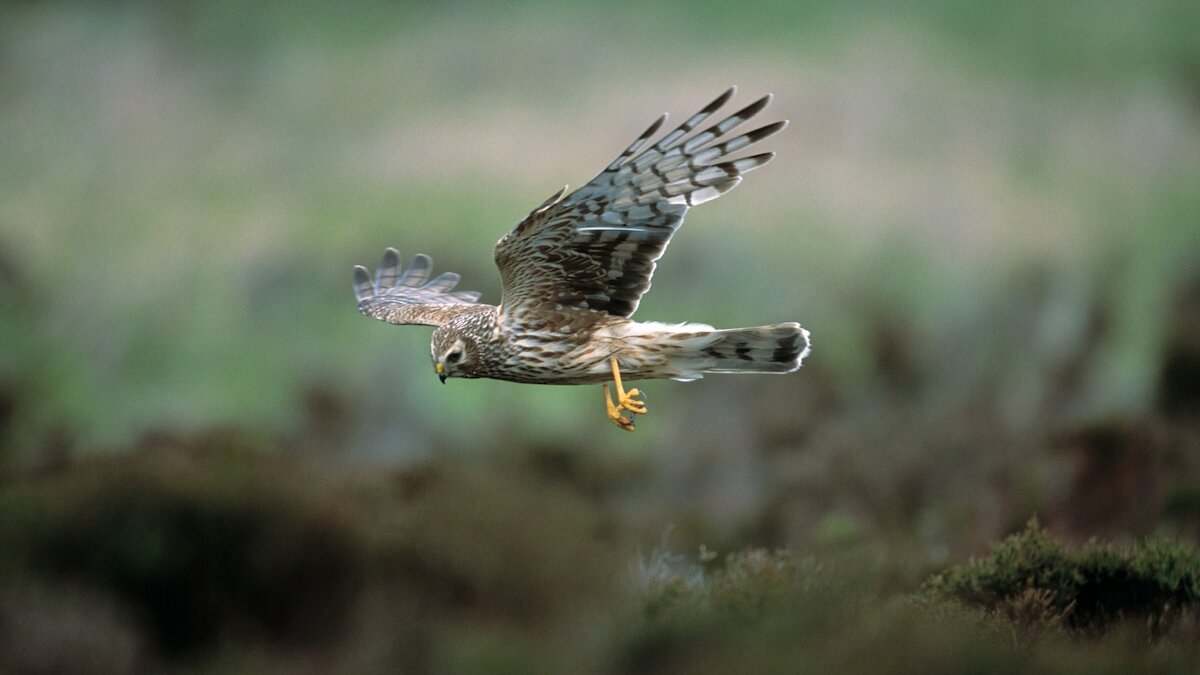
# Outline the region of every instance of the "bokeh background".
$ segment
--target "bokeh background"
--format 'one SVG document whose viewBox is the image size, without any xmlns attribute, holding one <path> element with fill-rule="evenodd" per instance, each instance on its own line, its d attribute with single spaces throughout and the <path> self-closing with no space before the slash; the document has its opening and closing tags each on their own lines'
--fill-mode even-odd
<svg viewBox="0 0 1200 675">
<path fill-rule="evenodd" d="M 701 2 L 463 2 L 21 2 L 0 4 L 0 468 L 18 509 L 28 484 L 96 470 L 131 490 L 188 480 L 196 500 L 232 489 L 209 455 L 250 454 L 263 485 L 286 484 L 309 512 L 346 501 L 362 475 L 398 476 L 457 467 L 472 476 L 446 509 L 492 494 L 486 476 L 518 476 L 604 521 L 606 556 L 630 562 L 643 550 L 862 547 L 897 563 L 897 585 L 981 550 L 1034 515 L 1065 539 L 1200 536 L 1200 5 L 1182 0 L 1115 1 Z M 769 144 L 779 157 L 728 195 L 692 212 L 661 265 L 637 318 L 734 326 L 798 320 L 813 332 L 814 352 L 800 373 L 782 377 L 713 376 L 697 383 L 645 382 L 650 412 L 629 435 L 604 420 L 598 387 L 533 387 L 486 381 L 437 383 L 428 360 L 429 328 L 395 328 L 358 316 L 349 284 L 353 264 L 373 266 L 386 246 L 428 254 L 494 303 L 500 292 L 490 250 L 498 238 L 561 184 L 584 184 L 663 110 L 680 120 L 733 83 L 741 87 L 735 105 L 775 92 L 763 121 L 792 120 Z M 508 527 L 544 507 L 516 487 L 480 514 L 509 513 Z M 172 653 L 159 638 L 129 637 L 114 669 Z M 18 594 L 7 615 L 38 616 L 41 601 Z M 138 468 L 180 451 L 193 458 L 140 475 Z M 541 554 L 515 550 L 497 566 L 521 566 Z"/>
</svg>

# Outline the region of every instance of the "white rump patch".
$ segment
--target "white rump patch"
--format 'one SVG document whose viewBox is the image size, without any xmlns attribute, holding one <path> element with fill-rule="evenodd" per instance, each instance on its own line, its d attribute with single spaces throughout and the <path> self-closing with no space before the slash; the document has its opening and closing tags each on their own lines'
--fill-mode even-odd
<svg viewBox="0 0 1200 675">
<path fill-rule="evenodd" d="M 609 337 L 618 338 L 649 335 L 659 333 L 685 333 L 715 331 L 714 326 L 698 323 L 665 323 L 652 321 L 650 322 L 633 322 L 616 327 L 600 331 L 603 337 Z"/>
</svg>

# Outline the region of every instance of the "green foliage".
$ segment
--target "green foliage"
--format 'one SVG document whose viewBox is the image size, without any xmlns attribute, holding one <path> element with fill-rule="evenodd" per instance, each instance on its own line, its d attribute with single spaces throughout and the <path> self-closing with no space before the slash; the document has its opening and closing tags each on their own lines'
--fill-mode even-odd
<svg viewBox="0 0 1200 675">
<path fill-rule="evenodd" d="M 1132 639 L 1120 631 L 1090 633 L 1088 648 L 1081 650 L 1077 635 L 1057 630 L 1061 614 L 1046 591 L 1031 589 L 1015 594 L 1005 606 L 1003 617 L 959 602 L 931 601 L 927 590 L 919 600 L 883 590 L 879 565 L 863 564 L 870 552 L 856 550 L 852 556 L 798 557 L 788 553 L 751 550 L 708 561 L 703 552 L 695 562 L 657 552 L 638 567 L 645 587 L 646 613 L 624 652 L 621 672 L 723 673 L 727 672 L 1002 673 L 1192 672 L 1195 653 L 1185 640 L 1179 645 Z"/>
<path fill-rule="evenodd" d="M 922 592 L 922 603 L 889 586 L 888 563 L 870 548 L 850 546 L 817 555 L 750 549 L 721 556 L 703 547 L 695 557 L 657 550 L 628 570 L 618 563 L 627 556 L 597 504 L 514 462 L 471 467 L 439 462 L 411 469 L 363 472 L 311 461 L 266 438 L 223 430 L 193 436 L 148 438 L 138 451 L 58 465 L 37 476 L 13 477 L 0 487 L 0 645 L 0 669 L 29 670 L 54 662 L 66 671 L 129 672 L 132 663 L 158 670 L 275 671 L 311 661 L 311 672 L 642 672 L 981 673 L 1188 672 L 1196 652 L 1187 641 L 1128 640 L 1121 631 L 1100 631 L 1117 617 L 1155 622 L 1157 634 L 1168 632 L 1166 611 L 1152 617 L 1154 603 L 1172 602 L 1175 620 L 1195 607 L 1197 562 L 1190 550 L 1156 541 L 1125 551 L 1096 546 L 1074 553 L 1033 527 L 997 546 L 991 557 L 937 576 Z M 1092 645 L 1085 656 L 1059 628 L 1087 636 Z M 997 615 L 1016 629 L 998 631 Z"/>
<path fill-rule="evenodd" d="M 921 590 L 925 600 L 953 600 L 1037 628 L 1059 628 L 1080 633 L 1100 633 L 1120 623 L 1133 622 L 1145 625 L 1153 637 L 1168 633 L 1185 620 L 1194 621 L 1200 608 L 1200 557 L 1192 547 L 1155 538 L 1123 549 L 1095 543 L 1076 550 L 1052 539 L 1033 519 L 1026 528 L 994 546 L 988 556 L 953 568 L 930 579 Z"/>
</svg>

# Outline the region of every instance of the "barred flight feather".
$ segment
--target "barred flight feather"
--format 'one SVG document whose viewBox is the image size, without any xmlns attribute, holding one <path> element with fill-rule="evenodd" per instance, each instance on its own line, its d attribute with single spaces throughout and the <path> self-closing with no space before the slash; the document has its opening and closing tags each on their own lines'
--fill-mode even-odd
<svg viewBox="0 0 1200 675">
<path fill-rule="evenodd" d="M 549 297 L 561 304 L 622 317 L 631 316 L 650 285 L 655 265 L 690 208 L 720 196 L 735 187 L 746 173 L 767 164 L 775 155 L 768 152 L 738 159 L 726 159 L 728 155 L 769 137 L 787 124 L 776 122 L 723 141 L 725 135 L 763 110 L 772 98 L 768 94 L 702 131 L 688 136 L 730 100 L 737 89 L 732 87 L 650 146 L 646 145 L 667 119 L 665 115 L 657 119 L 593 180 L 563 198 L 560 193 L 545 202 L 496 244 L 495 256 L 503 282 L 502 311 L 510 315 Z M 617 231 L 630 233 L 628 237 L 612 236 Z"/>
<path fill-rule="evenodd" d="M 439 326 L 463 313 L 481 307 L 474 304 L 480 296 L 479 292 L 469 291 L 451 292 L 460 280 L 460 275 L 450 272 L 444 273 L 431 280 L 432 260 L 424 254 L 416 255 L 407 268 L 401 267 L 397 249 L 387 248 L 373 279 L 367 269 L 356 265 L 354 286 L 360 313 L 392 324 L 419 324 Z"/>
</svg>

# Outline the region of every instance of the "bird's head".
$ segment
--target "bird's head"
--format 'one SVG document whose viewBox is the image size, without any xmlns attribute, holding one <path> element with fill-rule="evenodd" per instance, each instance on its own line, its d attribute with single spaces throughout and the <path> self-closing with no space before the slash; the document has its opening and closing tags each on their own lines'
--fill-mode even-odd
<svg viewBox="0 0 1200 675">
<path fill-rule="evenodd" d="M 431 353 L 435 370 L 440 380 L 444 383 L 448 377 L 477 377 L 474 373 L 477 351 L 474 341 L 451 324 L 446 324 L 438 328 L 433 334 Z"/>
</svg>

